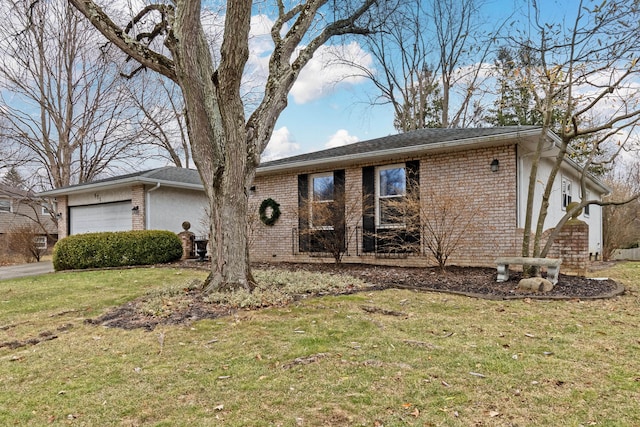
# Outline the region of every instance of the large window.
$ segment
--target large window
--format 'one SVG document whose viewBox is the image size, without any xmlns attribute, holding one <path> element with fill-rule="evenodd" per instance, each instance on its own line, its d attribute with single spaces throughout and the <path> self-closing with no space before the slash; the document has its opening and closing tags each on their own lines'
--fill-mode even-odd
<svg viewBox="0 0 640 427">
<path fill-rule="evenodd" d="M 332 203 L 334 200 L 334 175 L 332 171 L 329 173 L 310 175 L 310 191 L 312 195 L 312 199 L 309 205 L 310 209 L 310 227 L 318 229 L 330 229 L 333 227 L 332 220 Z"/>
<path fill-rule="evenodd" d="M 11 200 L 9 199 L 0 199 L 0 212 L 11 212 Z"/>
<path fill-rule="evenodd" d="M 377 168 L 376 179 L 376 197 L 377 225 L 383 227 L 388 227 L 401 225 L 405 222 L 402 217 L 399 205 L 404 197 L 406 192 L 406 172 L 404 164 L 389 165 Z"/>
<path fill-rule="evenodd" d="M 572 199 L 572 184 L 571 180 L 565 177 L 562 177 L 561 181 L 562 189 L 562 210 L 566 210 L 567 206 L 571 203 Z"/>
</svg>

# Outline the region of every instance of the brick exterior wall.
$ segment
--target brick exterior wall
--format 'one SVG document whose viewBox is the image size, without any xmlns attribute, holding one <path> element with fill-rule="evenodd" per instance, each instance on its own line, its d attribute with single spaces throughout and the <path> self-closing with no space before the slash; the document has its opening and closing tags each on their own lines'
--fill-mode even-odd
<svg viewBox="0 0 640 427">
<path fill-rule="evenodd" d="M 58 238 L 61 239 L 68 236 L 69 228 L 69 222 L 68 213 L 69 215 L 68 206 L 68 196 L 59 196 L 56 198 L 57 202 L 57 212 L 62 215 L 58 218 Z"/>
<path fill-rule="evenodd" d="M 293 174 L 275 175 L 259 177 L 254 181 L 255 190 L 249 196 L 249 242 L 251 258 L 255 261 L 295 261 L 293 254 L 293 246 L 292 230 L 298 228 L 298 210 L 297 175 Z M 273 226 L 267 226 L 260 221 L 258 211 L 260 205 L 266 198 L 271 198 L 280 204 L 281 216 Z"/>
<path fill-rule="evenodd" d="M 450 201 L 458 205 L 463 212 L 460 223 L 467 224 L 467 231 L 463 236 L 458 249 L 453 254 L 449 261 L 450 264 L 465 265 L 483 265 L 492 266 L 496 257 L 510 255 L 516 250 L 517 201 L 516 184 L 516 158 L 514 146 L 507 146 L 443 154 L 421 160 L 421 199 L 423 203 L 429 200 L 429 193 L 448 195 Z M 490 165 L 494 158 L 499 161 L 499 170 L 495 172 L 490 171 Z"/>
<path fill-rule="evenodd" d="M 448 264 L 494 266 L 495 256 L 512 255 L 519 249 L 516 233 L 516 159 L 515 144 L 496 147 L 437 154 L 415 158 L 396 159 L 386 164 L 394 164 L 419 159 L 420 198 L 423 203 L 429 199 L 429 194 L 443 194 L 458 203 L 463 215 L 463 223 L 471 221 L 458 247 L 449 260 Z M 255 180 L 255 190 L 249 197 L 250 209 L 249 228 L 250 252 L 253 261 L 334 262 L 330 256 L 321 257 L 299 252 L 296 232 L 298 228 L 298 173 L 258 176 Z M 429 257 L 423 247 L 420 255 L 399 258 L 386 258 L 362 253 L 360 238 L 356 230 L 362 227 L 362 168 L 368 166 L 383 166 L 384 163 L 361 163 L 345 168 L 347 251 L 342 262 L 357 262 L 414 266 L 434 265 L 434 260 Z M 271 198 L 280 204 L 281 216 L 274 226 L 267 226 L 260 222 L 258 215 L 258 206 L 265 198 Z M 489 167 L 494 158 L 500 161 L 499 172 L 492 172 Z M 308 174 L 331 171 L 323 169 L 303 171 Z"/>
<path fill-rule="evenodd" d="M 146 226 L 145 190 L 144 185 L 141 184 L 137 185 L 133 185 L 131 188 L 131 200 L 132 208 L 138 206 L 138 211 L 132 211 L 132 230 L 144 230 Z"/>
</svg>

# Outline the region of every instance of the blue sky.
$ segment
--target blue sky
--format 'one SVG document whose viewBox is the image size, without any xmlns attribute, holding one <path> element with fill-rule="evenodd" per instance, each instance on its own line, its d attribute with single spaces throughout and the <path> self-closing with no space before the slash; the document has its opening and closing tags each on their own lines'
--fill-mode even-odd
<svg viewBox="0 0 640 427">
<path fill-rule="evenodd" d="M 390 105 L 373 107 L 366 102 L 367 96 L 376 94 L 375 88 L 367 80 L 341 84 L 337 87 L 326 86 L 322 91 L 322 95 L 303 102 L 295 100 L 303 97 L 289 96 L 289 104 L 278 121 L 270 144 L 264 154 L 265 160 L 324 149 L 332 144 L 350 143 L 384 136 L 397 133 L 393 126 L 393 111 Z M 489 25 L 512 16 L 512 20 L 525 20 L 530 0 L 488 0 L 480 11 Z M 565 12 L 576 8 L 578 1 L 538 0 L 543 13 L 554 19 L 561 19 Z M 592 4 L 591 0 L 584 3 Z M 307 80 L 301 74 L 301 79 Z M 310 82 L 304 82 L 307 87 Z"/>
</svg>

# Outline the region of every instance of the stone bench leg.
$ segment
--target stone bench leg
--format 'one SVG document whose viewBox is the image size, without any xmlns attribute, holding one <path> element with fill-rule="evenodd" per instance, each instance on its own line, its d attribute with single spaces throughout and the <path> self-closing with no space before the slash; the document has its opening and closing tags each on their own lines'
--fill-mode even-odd
<svg viewBox="0 0 640 427">
<path fill-rule="evenodd" d="M 547 280 L 549 280 L 553 285 L 557 284 L 558 280 L 559 272 L 559 266 L 548 266 L 547 269 Z"/>
<path fill-rule="evenodd" d="M 501 282 L 508 281 L 509 279 L 509 265 L 507 264 L 498 264 L 497 267 L 497 282 Z"/>
</svg>

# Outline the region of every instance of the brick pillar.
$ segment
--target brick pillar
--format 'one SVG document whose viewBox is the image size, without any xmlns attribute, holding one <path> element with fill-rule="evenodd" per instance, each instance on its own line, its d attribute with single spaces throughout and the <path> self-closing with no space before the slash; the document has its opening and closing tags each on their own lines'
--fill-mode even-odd
<svg viewBox="0 0 640 427">
<path fill-rule="evenodd" d="M 144 185 L 140 184 L 141 185 L 134 185 L 131 187 L 132 211 L 132 230 L 145 230 L 146 226 L 145 215 L 145 194 Z"/>
<path fill-rule="evenodd" d="M 195 234 L 189 231 L 191 224 L 187 221 L 182 223 L 183 232 L 177 233 L 181 240 L 183 249 L 183 254 L 182 259 L 193 258 L 196 256 L 194 243 L 195 239 Z"/>
<path fill-rule="evenodd" d="M 58 232 L 58 240 L 68 236 L 68 196 L 58 196 L 56 199 L 57 207 L 56 216 L 57 220 Z"/>
<path fill-rule="evenodd" d="M 192 258 L 195 257 L 195 250 L 194 245 L 195 233 L 188 231 L 183 231 L 177 234 L 181 239 L 183 250 L 183 254 L 182 259 Z"/>
<path fill-rule="evenodd" d="M 562 259 L 561 272 L 566 272 L 586 276 L 587 268 L 589 260 L 589 227 L 585 222 L 575 219 L 571 219 L 565 224 L 553 244 L 549 256 L 558 257 Z"/>
</svg>

